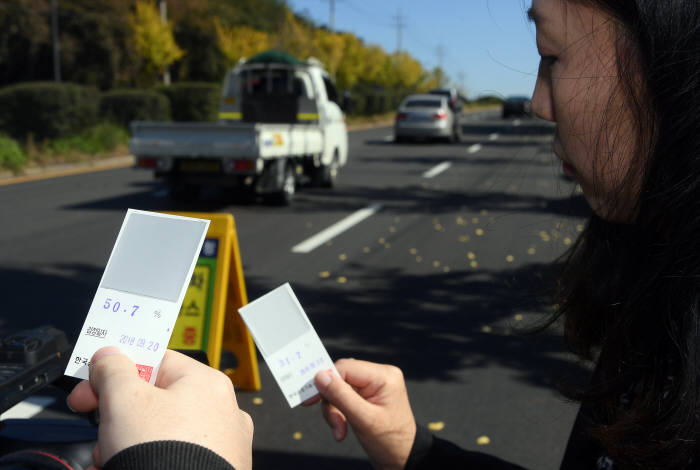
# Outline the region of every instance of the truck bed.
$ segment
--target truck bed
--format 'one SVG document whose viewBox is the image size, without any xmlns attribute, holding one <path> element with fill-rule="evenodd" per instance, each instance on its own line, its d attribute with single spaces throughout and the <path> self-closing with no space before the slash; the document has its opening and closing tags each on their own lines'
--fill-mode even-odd
<svg viewBox="0 0 700 470">
<path fill-rule="evenodd" d="M 323 148 L 323 136 L 320 126 L 313 124 L 271 124 L 249 123 L 214 123 L 184 122 L 180 123 L 137 121 L 131 124 L 131 137 L 129 147 L 131 154 L 141 157 L 206 158 L 267 159 L 283 157 L 321 154 Z"/>
</svg>

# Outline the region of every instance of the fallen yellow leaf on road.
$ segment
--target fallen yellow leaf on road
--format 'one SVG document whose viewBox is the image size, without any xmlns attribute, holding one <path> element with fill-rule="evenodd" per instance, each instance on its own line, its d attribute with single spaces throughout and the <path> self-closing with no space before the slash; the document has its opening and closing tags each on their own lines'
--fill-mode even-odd
<svg viewBox="0 0 700 470">
<path fill-rule="evenodd" d="M 445 423 L 441 421 L 437 421 L 439 422 L 432 422 L 428 423 L 428 426 L 429 430 L 434 431 L 439 431 L 445 428 Z"/>
</svg>

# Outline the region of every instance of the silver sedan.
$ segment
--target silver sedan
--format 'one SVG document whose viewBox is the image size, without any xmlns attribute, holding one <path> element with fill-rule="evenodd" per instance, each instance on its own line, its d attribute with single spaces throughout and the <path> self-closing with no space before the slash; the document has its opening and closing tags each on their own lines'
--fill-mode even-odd
<svg viewBox="0 0 700 470">
<path fill-rule="evenodd" d="M 460 131 L 458 120 L 450 107 L 446 97 L 433 94 L 419 94 L 407 96 L 400 105 L 396 115 L 395 124 L 395 140 L 400 143 L 410 138 L 415 139 L 443 138 L 452 141 L 459 141 Z"/>
</svg>

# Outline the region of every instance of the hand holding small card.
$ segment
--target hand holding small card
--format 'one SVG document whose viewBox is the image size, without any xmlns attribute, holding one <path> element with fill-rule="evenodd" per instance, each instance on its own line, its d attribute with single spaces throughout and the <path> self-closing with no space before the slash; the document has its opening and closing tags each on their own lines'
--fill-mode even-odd
<svg viewBox="0 0 700 470">
<path fill-rule="evenodd" d="M 151 383 L 155 382 L 158 370 L 168 344 L 210 222 L 206 220 L 128 209 L 123 223 L 77 342 L 64 374 L 87 380 L 90 357 L 99 349 L 106 346 L 117 346 L 136 363 L 141 377 Z"/>
<path fill-rule="evenodd" d="M 288 402 L 291 407 L 295 407 L 318 393 L 314 383 L 314 378 L 317 372 L 323 370 L 332 370 L 338 374 L 333 362 L 288 283 L 286 283 L 238 310 L 239 311 L 264 359 Z"/>
</svg>

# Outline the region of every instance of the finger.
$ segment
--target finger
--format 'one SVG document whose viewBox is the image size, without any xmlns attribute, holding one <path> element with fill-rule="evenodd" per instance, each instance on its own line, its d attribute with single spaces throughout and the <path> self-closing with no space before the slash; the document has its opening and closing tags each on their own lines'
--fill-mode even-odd
<svg viewBox="0 0 700 470">
<path fill-rule="evenodd" d="M 331 428 L 335 440 L 339 442 L 343 440 L 347 434 L 347 421 L 344 415 L 334 406 L 326 401 L 324 401 L 322 407 L 324 418 Z"/>
<path fill-rule="evenodd" d="M 340 410 L 340 411 L 354 427 L 363 426 L 371 420 L 374 411 L 373 406 L 357 393 L 348 383 L 331 371 L 319 371 L 315 377 L 315 383 L 318 390 L 325 399 Z"/>
<path fill-rule="evenodd" d="M 179 352 L 167 349 L 165 354 L 156 379 L 155 385 L 160 388 L 167 388 L 184 377 L 199 374 L 211 373 L 211 368 Z"/>
<path fill-rule="evenodd" d="M 353 359 L 339 359 L 335 364 L 338 371 L 342 378 L 350 385 L 358 389 L 363 389 L 384 383 L 386 376 L 388 365 Z"/>
<path fill-rule="evenodd" d="M 109 346 L 98 350 L 93 356 L 91 360 L 91 365 L 89 369 L 89 378 L 91 386 L 98 397 L 111 391 L 116 392 L 122 389 L 125 385 L 138 382 L 145 383 L 139 378 L 136 366 L 130 358 L 122 353 L 118 348 Z"/>
<path fill-rule="evenodd" d="M 319 394 L 318 394 L 313 397 L 308 399 L 301 403 L 302 406 L 310 406 L 315 404 L 321 401 L 323 397 Z"/>
<path fill-rule="evenodd" d="M 98 407 L 98 398 L 88 380 L 78 383 L 67 397 L 67 404 L 72 411 L 82 413 L 92 411 Z"/>
<path fill-rule="evenodd" d="M 96 466 L 100 465 L 99 466 L 103 465 L 103 462 L 101 462 L 99 449 L 98 445 L 95 445 L 92 453 L 94 465 Z"/>
</svg>

